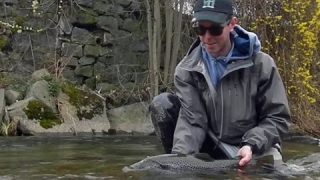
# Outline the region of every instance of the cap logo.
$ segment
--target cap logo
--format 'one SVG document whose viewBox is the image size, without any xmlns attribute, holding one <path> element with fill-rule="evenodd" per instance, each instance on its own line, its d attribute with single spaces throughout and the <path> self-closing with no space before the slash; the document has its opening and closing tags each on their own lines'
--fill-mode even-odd
<svg viewBox="0 0 320 180">
<path fill-rule="evenodd" d="M 202 9 L 203 8 L 214 8 L 215 2 L 215 0 L 204 0 L 203 5 Z"/>
</svg>

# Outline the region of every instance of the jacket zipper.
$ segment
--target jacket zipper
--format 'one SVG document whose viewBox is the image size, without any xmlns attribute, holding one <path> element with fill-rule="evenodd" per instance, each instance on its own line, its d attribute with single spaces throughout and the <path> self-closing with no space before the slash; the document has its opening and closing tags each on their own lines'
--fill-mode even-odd
<svg viewBox="0 0 320 180">
<path fill-rule="evenodd" d="M 221 107 L 222 105 L 221 110 L 221 119 L 220 132 L 219 137 L 221 140 L 223 132 L 224 117 L 224 107 L 223 92 L 223 87 L 222 89 L 223 85 L 223 82 L 221 81 L 220 80 L 221 84 L 220 88 L 221 94 Z"/>
<path fill-rule="evenodd" d="M 248 63 L 250 64 L 246 64 L 239 66 L 235 67 L 237 68 L 230 69 L 226 72 L 223 75 L 220 80 L 220 87 L 221 97 L 220 95 L 221 99 L 221 119 L 220 130 L 219 137 L 221 140 L 223 133 L 224 117 L 224 96 L 223 87 L 223 83 L 222 79 L 227 75 L 232 72 L 243 68 L 247 68 L 253 65 L 252 63 Z M 231 94 L 230 89 L 229 88 L 229 98 Z"/>
</svg>

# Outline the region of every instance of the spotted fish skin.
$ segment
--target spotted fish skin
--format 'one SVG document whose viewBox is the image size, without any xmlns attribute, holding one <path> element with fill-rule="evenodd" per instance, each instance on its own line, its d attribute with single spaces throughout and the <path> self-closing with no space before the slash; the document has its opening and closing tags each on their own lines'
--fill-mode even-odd
<svg viewBox="0 0 320 180">
<path fill-rule="evenodd" d="M 164 173 L 168 174 L 169 173 L 208 173 L 228 170 L 236 168 L 238 165 L 238 160 L 205 160 L 197 158 L 196 156 L 190 155 L 166 154 L 161 155 L 148 157 L 140 161 L 129 166 L 123 167 L 123 172 L 138 171 L 150 171 Z"/>
</svg>

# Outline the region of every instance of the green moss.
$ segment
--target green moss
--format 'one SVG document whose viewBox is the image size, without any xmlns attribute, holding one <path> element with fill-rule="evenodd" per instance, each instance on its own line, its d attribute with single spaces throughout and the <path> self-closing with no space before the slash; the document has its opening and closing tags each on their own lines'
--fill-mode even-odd
<svg viewBox="0 0 320 180">
<path fill-rule="evenodd" d="M 62 84 L 62 91 L 68 95 L 70 99 L 69 100 L 70 103 L 77 108 L 77 115 L 81 121 L 82 118 L 87 119 L 92 119 L 95 113 L 96 114 L 101 114 L 103 111 L 103 104 L 101 100 L 98 96 L 95 95 L 80 89 L 71 84 Z"/>
<path fill-rule="evenodd" d="M 70 99 L 69 100 L 71 104 L 77 107 L 80 106 L 84 106 L 88 105 L 89 101 L 87 101 L 85 97 L 86 95 L 87 94 L 83 91 L 70 84 L 66 84 L 62 85 L 62 91 L 68 95 Z"/>
<path fill-rule="evenodd" d="M 50 108 L 40 101 L 38 100 L 33 100 L 31 101 L 30 101 L 26 108 L 23 109 L 26 114 L 28 117 L 28 119 L 34 119 L 39 121 L 41 126 L 46 129 L 51 128 L 56 125 L 61 124 L 62 122 L 58 117 Z"/>
<path fill-rule="evenodd" d="M 8 45 L 8 41 L 5 37 L 1 37 L 0 35 L 0 50 L 1 50 L 7 46 Z"/>
<path fill-rule="evenodd" d="M 0 73 L 0 88 L 4 88 L 8 86 L 10 83 L 10 79 L 6 76 L 4 74 Z"/>
<path fill-rule="evenodd" d="M 87 13 L 80 13 L 82 14 L 78 14 L 77 20 L 82 24 L 91 25 L 95 25 L 97 22 L 96 18 L 94 18 L 96 17 L 92 15 Z"/>
<path fill-rule="evenodd" d="M 15 23 L 20 26 L 23 26 L 25 21 L 26 21 L 26 17 L 21 16 L 17 16 L 15 19 Z"/>
<path fill-rule="evenodd" d="M 51 128 L 54 126 L 62 123 L 61 121 L 57 119 L 58 120 L 46 119 L 42 119 L 41 121 L 40 119 L 40 124 L 42 127 L 46 129 Z"/>
</svg>

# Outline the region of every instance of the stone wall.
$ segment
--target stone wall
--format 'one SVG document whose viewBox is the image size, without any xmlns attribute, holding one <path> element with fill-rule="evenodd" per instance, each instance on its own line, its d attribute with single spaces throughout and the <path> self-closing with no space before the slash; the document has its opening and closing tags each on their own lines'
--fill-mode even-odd
<svg viewBox="0 0 320 180">
<path fill-rule="evenodd" d="M 5 72 L 14 74 L 23 77 L 29 77 L 36 69 L 46 68 L 58 76 L 62 75 L 66 78 L 78 84 L 85 84 L 94 89 L 106 89 L 111 85 L 119 85 L 123 86 L 129 83 L 143 83 L 146 78 L 148 54 L 148 45 L 146 27 L 145 14 L 142 0 L 76 0 L 72 1 L 66 0 L 1 0 L 0 5 L 0 72 Z"/>
</svg>

